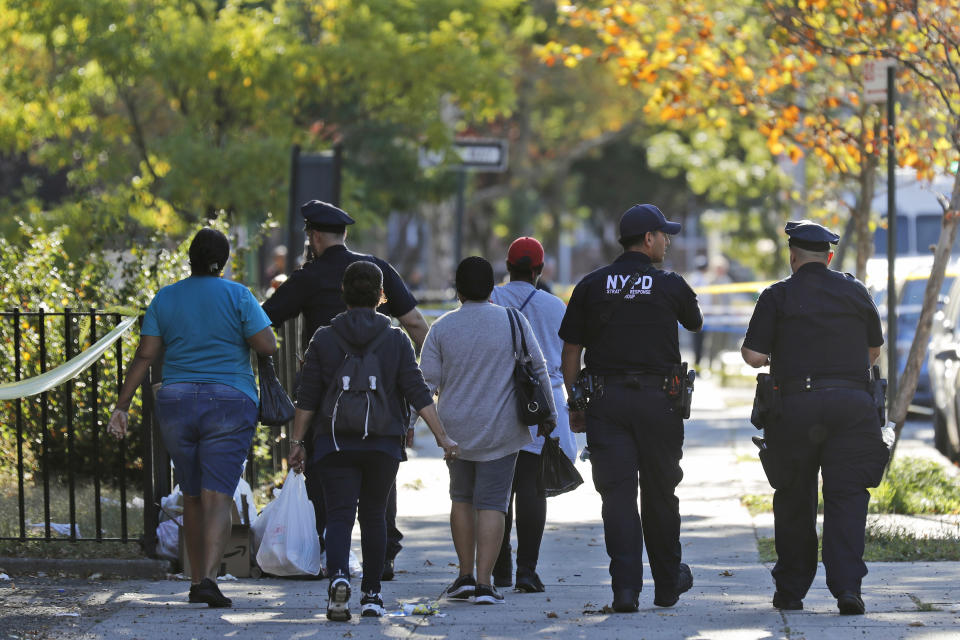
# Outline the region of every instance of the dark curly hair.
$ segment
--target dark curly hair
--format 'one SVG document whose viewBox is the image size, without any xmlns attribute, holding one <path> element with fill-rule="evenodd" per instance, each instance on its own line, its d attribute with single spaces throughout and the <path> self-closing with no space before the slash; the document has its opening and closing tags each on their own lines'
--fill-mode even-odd
<svg viewBox="0 0 960 640">
<path fill-rule="evenodd" d="M 208 227 L 198 230 L 191 243 L 189 249 L 189 261 L 193 276 L 219 276 L 228 261 L 230 253 L 230 245 L 226 236 L 220 231 Z"/>
<path fill-rule="evenodd" d="M 350 307 L 358 307 L 377 308 L 383 301 L 382 295 L 383 277 L 382 271 L 376 264 L 366 261 L 358 261 L 349 265 L 344 274 L 342 285 L 344 303 Z"/>
</svg>

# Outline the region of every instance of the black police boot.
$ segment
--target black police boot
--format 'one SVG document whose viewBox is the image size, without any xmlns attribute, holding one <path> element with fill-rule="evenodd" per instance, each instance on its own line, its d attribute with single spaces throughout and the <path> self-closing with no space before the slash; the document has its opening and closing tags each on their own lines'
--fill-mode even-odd
<svg viewBox="0 0 960 640">
<path fill-rule="evenodd" d="M 852 591 L 845 591 L 838 596 L 837 601 L 839 611 L 841 615 L 863 615 L 865 612 L 865 605 L 860 595 Z"/>
<path fill-rule="evenodd" d="M 639 607 L 639 591 L 627 588 L 621 589 L 614 589 L 613 594 L 614 594 L 612 607 L 615 612 L 622 613 L 630 613 L 637 612 Z"/>
<path fill-rule="evenodd" d="M 516 590 L 527 593 L 535 593 L 544 592 L 545 588 L 536 571 L 525 567 L 518 567 L 516 575 Z"/>
<path fill-rule="evenodd" d="M 803 610 L 803 603 L 801 599 L 793 599 L 785 595 L 779 591 L 775 591 L 773 598 L 773 607 L 782 610 Z"/>
<path fill-rule="evenodd" d="M 654 604 L 660 607 L 671 607 L 677 603 L 681 594 L 689 590 L 693 585 L 693 579 L 692 572 L 686 563 L 680 563 L 678 569 L 677 586 L 675 591 L 669 594 L 663 594 L 655 593 Z"/>
</svg>

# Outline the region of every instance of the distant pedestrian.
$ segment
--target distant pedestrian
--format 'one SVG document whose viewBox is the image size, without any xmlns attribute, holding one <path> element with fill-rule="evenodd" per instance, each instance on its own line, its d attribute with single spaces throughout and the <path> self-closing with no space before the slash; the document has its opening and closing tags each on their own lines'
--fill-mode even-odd
<svg viewBox="0 0 960 640">
<path fill-rule="evenodd" d="M 352 217 L 334 205 L 312 199 L 301 207 L 308 243 L 309 259 L 301 268 L 293 272 L 263 304 L 263 309 L 277 328 L 289 319 L 303 315 L 302 349 L 306 349 L 316 329 L 329 325 L 334 317 L 346 310 L 341 288 L 345 271 L 349 265 L 359 261 L 371 262 L 377 266 L 383 275 L 383 285 L 386 301 L 378 306 L 379 312 L 396 317 L 419 351 L 427 332 L 427 323 L 417 308 L 417 301 L 394 268 L 387 262 L 374 256 L 352 252 L 346 247 L 347 227 L 355 223 Z M 395 558 L 402 548 L 400 541 L 404 537 L 396 525 L 397 502 L 395 486 L 391 492 L 387 509 L 388 543 L 383 579 L 393 580 Z M 319 480 L 319 472 L 308 464 L 305 474 L 308 495 L 314 505 L 317 530 L 322 545 L 326 520 L 323 494 Z M 312 461 L 312 438 L 307 437 L 307 459 Z M 410 428 L 406 434 L 406 446 L 412 446 L 414 431 Z"/>
<path fill-rule="evenodd" d="M 606 548 L 610 559 L 614 611 L 637 612 L 643 579 L 643 553 L 645 545 L 654 582 L 654 605 L 672 607 L 693 584 L 691 569 L 681 559 L 679 503 L 674 491 L 684 475 L 680 463 L 685 428 L 678 399 L 667 392 L 682 380 L 677 323 L 691 331 L 699 331 L 703 321 L 695 294 L 680 275 L 657 268 L 671 243 L 670 236 L 679 233 L 681 224 L 668 221 L 656 205 L 638 204 L 627 210 L 620 219 L 620 242 L 625 252 L 612 263 L 587 275 L 575 286 L 558 336 L 563 340 L 562 368 L 569 395 L 581 372 L 581 356 L 585 353 L 586 372 L 597 391 L 583 412 L 574 407 L 569 414 L 573 431 L 586 430 L 594 483 L 601 496 Z M 639 484 L 640 510 L 636 507 Z"/>
<path fill-rule="evenodd" d="M 427 385 L 438 392 L 437 409 L 449 433 L 459 444 L 461 452 L 457 459 L 449 460 L 452 535 L 459 561 L 459 576 L 445 592 L 448 598 L 467 599 L 473 596 L 476 604 L 501 604 L 504 598 L 492 582 L 492 570 L 500 549 L 518 451 L 532 442 L 531 433 L 519 419 L 513 376 L 515 359 L 510 319 L 507 310 L 488 301 L 494 286 L 493 269 L 489 262 L 480 257 L 468 257 L 457 266 L 455 285 L 461 306 L 438 319 L 431 327 L 422 351 L 421 365 Z M 530 324 L 520 315 L 520 326 L 541 385 L 546 389 L 551 385 L 546 364 Z M 549 434 L 557 422 L 553 396 L 549 395 L 552 418 L 541 426 L 541 435 Z"/>
<path fill-rule="evenodd" d="M 870 368 L 880 355 L 883 338 L 879 314 L 865 286 L 853 277 L 827 268 L 833 256 L 830 245 L 839 243 L 839 236 L 818 224 L 806 220 L 786 223 L 792 275 L 764 289 L 758 300 L 741 348 L 744 361 L 755 368 L 769 364 L 779 392 L 779 416 L 764 428 L 765 445 L 785 477 L 777 479 L 773 502 L 777 561 L 772 571 L 776 588 L 772 605 L 778 609 L 799 610 L 818 569 L 817 507 L 818 473 L 822 473 L 824 506 L 822 552 L 827 584 L 842 614 L 864 614 L 861 583 L 868 570 L 863 560 L 865 527 L 869 498 L 867 488 L 879 485 L 889 455 L 881 436 L 881 425 L 870 389 Z"/>
<path fill-rule="evenodd" d="M 557 334 L 567 307 L 561 299 L 536 287 L 545 264 L 543 246 L 533 237 L 520 237 L 509 246 L 506 264 L 510 279 L 508 283 L 494 288 L 490 301 L 501 306 L 517 308 L 529 321 L 546 361 L 556 407 L 565 407 L 566 399 L 560 366 L 562 343 Z M 513 583 L 510 539 L 514 510 L 516 514 L 517 536 L 516 589 L 523 592 L 543 592 L 544 586 L 536 571 L 546 519 L 547 498 L 537 490 L 537 479 L 544 438 L 537 435 L 537 426 L 529 428 L 534 441 L 523 446 L 518 455 L 510 502 L 506 516 L 503 542 L 493 572 L 494 586 L 509 587 Z M 577 444 L 569 425 L 567 411 L 558 411 L 557 427 L 549 437 L 558 438 L 562 450 L 572 460 L 576 458 Z"/>
<path fill-rule="evenodd" d="M 351 534 L 359 510 L 363 564 L 360 611 L 362 617 L 381 617 L 385 612 L 380 588 L 387 543 L 385 516 L 388 498 L 395 481 L 407 425 L 406 410 L 409 404 L 424 418 L 447 457 L 457 457 L 457 444 L 447 436 L 417 363 L 412 345 L 399 329 L 392 328 L 388 317 L 375 312 L 383 297 L 383 272 L 372 262 L 358 261 L 347 267 L 343 280 L 343 297 L 348 309 L 334 318 L 330 326 L 318 329 L 306 353 L 296 404 L 289 465 L 300 472 L 308 463 L 319 476 L 326 502 L 327 522 L 325 537 L 329 581 L 327 617 L 332 620 L 349 620 L 350 580 L 348 564 Z M 348 354 L 374 354 L 382 378 L 370 383 L 372 390 L 380 389 L 385 399 L 385 413 L 379 416 L 371 411 L 371 400 L 367 396 L 365 433 L 351 434 L 337 430 L 337 422 L 319 408 L 337 382 L 337 370 Z M 312 459 L 307 458 L 305 446 L 308 431 L 313 434 Z M 352 382 L 353 388 L 368 383 L 366 379 Z"/>
<path fill-rule="evenodd" d="M 257 422 L 259 401 L 250 359 L 250 348 L 262 355 L 273 355 L 277 346 L 268 318 L 246 286 L 219 277 L 229 258 L 229 242 L 221 232 L 206 227 L 196 234 L 188 250 L 192 276 L 162 288 L 152 300 L 145 314 L 139 346 L 126 375 L 108 426 L 111 434 L 123 438 L 128 428 L 127 412 L 134 394 L 146 377 L 150 364 L 163 355 L 162 386 L 156 395 L 156 413 L 163 442 L 174 464 L 174 472 L 184 497 L 183 532 L 191 572 L 190 603 L 206 603 L 211 607 L 231 607 L 233 602 L 222 594 L 215 582 L 230 532 L 233 499 L 251 444 Z"/>
</svg>

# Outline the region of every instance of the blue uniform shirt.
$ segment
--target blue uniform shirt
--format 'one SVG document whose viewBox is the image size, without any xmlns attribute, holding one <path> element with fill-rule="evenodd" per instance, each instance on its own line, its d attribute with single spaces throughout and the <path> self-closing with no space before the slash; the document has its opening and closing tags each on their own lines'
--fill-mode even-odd
<svg viewBox="0 0 960 640">
<path fill-rule="evenodd" d="M 680 275 L 655 268 L 646 254 L 628 250 L 613 262 L 587 275 L 577 284 L 572 294 L 558 334 L 564 342 L 585 346 L 585 366 L 594 374 L 638 373 L 667 374 L 672 366 L 681 362 L 680 358 L 677 323 L 692 331 L 697 331 L 702 327 L 703 319 L 695 294 Z M 603 319 L 614 303 L 619 305 L 605 324 Z"/>
<path fill-rule="evenodd" d="M 373 256 L 352 252 L 343 245 L 334 245 L 293 273 L 263 304 L 263 308 L 274 326 L 279 326 L 285 321 L 302 313 L 304 317 L 302 340 L 305 349 L 314 333 L 320 326 L 328 326 L 333 318 L 347 309 L 342 299 L 342 280 L 346 268 L 354 262 L 363 260 L 375 263 L 382 271 L 384 280 L 383 287 L 388 302 L 377 310 L 398 318 L 416 307 L 416 300 L 394 268 L 385 261 Z"/>
<path fill-rule="evenodd" d="M 828 269 L 825 264 L 813 262 L 802 265 L 793 275 L 770 286 L 761 293 L 746 333 L 743 346 L 754 351 L 771 356 L 771 373 L 781 380 L 807 377 L 846 377 L 867 379 L 870 366 L 868 347 L 878 347 L 883 344 L 882 327 L 875 304 L 863 284 L 850 275 Z"/>
<path fill-rule="evenodd" d="M 146 312 L 140 335 L 160 336 L 165 347 L 163 365 L 163 385 L 183 382 L 224 384 L 239 389 L 259 405 L 258 395 L 250 360 L 250 347 L 245 340 L 270 325 L 270 321 L 251 292 L 242 284 L 214 276 L 192 276 L 161 289 L 152 300 Z"/>
</svg>

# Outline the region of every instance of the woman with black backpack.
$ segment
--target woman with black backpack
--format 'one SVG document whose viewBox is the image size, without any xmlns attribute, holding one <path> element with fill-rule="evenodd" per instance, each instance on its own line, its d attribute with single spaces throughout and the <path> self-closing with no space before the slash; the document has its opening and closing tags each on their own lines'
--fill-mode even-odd
<svg viewBox="0 0 960 640">
<path fill-rule="evenodd" d="M 380 588 L 386 545 L 385 509 L 401 458 L 407 426 L 407 405 L 412 406 L 427 423 L 447 459 L 457 456 L 458 444 L 447 436 L 417 362 L 412 344 L 400 329 L 393 328 L 389 318 L 375 311 L 383 297 L 383 272 L 373 262 L 359 261 L 347 267 L 343 280 L 343 294 L 348 310 L 333 319 L 330 326 L 317 329 L 306 352 L 297 398 L 289 461 L 290 467 L 300 472 L 306 462 L 317 462 L 327 508 L 325 543 L 329 581 L 327 618 L 340 621 L 349 620 L 350 585 L 348 567 L 349 548 L 354 519 L 360 522 L 363 563 L 360 609 L 361 617 L 378 617 L 385 614 Z M 315 435 L 312 461 L 306 461 L 302 438 L 312 424 Z"/>
</svg>

